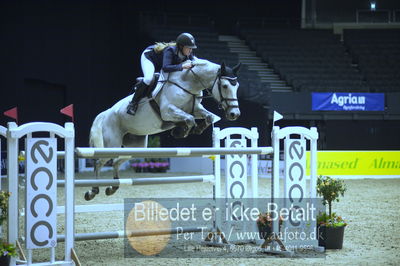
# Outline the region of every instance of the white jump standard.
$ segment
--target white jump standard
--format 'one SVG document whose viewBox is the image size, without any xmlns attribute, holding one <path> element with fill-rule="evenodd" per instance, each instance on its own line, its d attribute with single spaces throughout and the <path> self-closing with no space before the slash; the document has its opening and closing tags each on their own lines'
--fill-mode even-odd
<svg viewBox="0 0 400 266">
<path fill-rule="evenodd" d="M 35 208 L 31 208 L 32 202 L 26 201 L 25 207 L 26 213 L 26 222 L 31 216 L 40 219 L 30 227 L 26 226 L 25 239 L 33 239 L 30 243 L 26 242 L 28 253 L 26 264 L 17 264 L 20 265 L 76 265 L 72 262 L 74 243 L 74 127 L 72 123 L 66 123 L 64 128 L 55 124 L 42 122 L 30 123 L 19 126 L 12 122 L 8 124 L 7 136 L 8 164 L 8 177 L 9 181 L 8 188 L 11 193 L 9 200 L 8 233 L 8 242 L 12 243 L 16 243 L 19 237 L 18 194 L 18 183 L 19 179 L 18 170 L 18 143 L 19 139 L 26 135 L 28 140 L 32 140 L 33 153 L 27 152 L 27 160 L 42 164 L 56 157 L 57 145 L 53 145 L 43 144 L 44 138 L 32 138 L 32 134 L 36 132 L 48 132 L 50 136 L 49 140 L 55 140 L 55 134 L 64 139 L 65 159 L 65 185 L 64 189 L 65 197 L 65 213 L 66 213 L 64 222 L 65 240 L 64 260 L 60 261 L 55 261 L 55 253 L 56 239 L 57 225 L 55 220 L 48 220 L 46 215 L 57 211 L 57 200 L 48 196 L 51 191 L 45 186 L 36 186 L 31 182 L 31 186 L 26 186 L 26 194 L 32 191 L 42 198 L 46 198 L 49 204 L 49 209 L 42 213 L 34 213 Z M 46 248 L 49 246 L 51 252 L 49 263 L 32 264 L 32 250 L 38 248 Z M 41 223 L 48 229 L 47 241 L 38 241 L 34 239 L 36 230 Z M 55 169 L 48 169 L 44 164 L 36 169 L 42 170 L 48 174 L 48 182 L 58 175 L 52 171 Z M 11 257 L 10 265 L 16 265 L 16 258 Z M 34 180 L 36 176 L 32 173 L 31 177 L 25 178 Z M 28 159 L 33 154 L 39 154 L 40 156 L 33 155 L 34 157 Z M 57 186 L 52 186 L 52 191 L 53 189 Z M 27 163 L 26 168 L 30 167 Z M 42 152 L 34 152 L 39 150 Z M 41 145 L 34 145 L 38 143 Z"/>
</svg>

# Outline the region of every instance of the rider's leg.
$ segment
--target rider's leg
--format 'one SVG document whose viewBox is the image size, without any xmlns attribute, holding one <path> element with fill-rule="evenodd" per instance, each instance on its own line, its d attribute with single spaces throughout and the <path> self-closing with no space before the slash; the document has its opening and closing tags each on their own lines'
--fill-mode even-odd
<svg viewBox="0 0 400 266">
<path fill-rule="evenodd" d="M 131 102 L 129 103 L 127 111 L 128 114 L 135 115 L 135 114 L 137 110 L 139 100 L 144 96 L 147 90 L 148 86 L 148 85 L 142 81 L 136 86 L 136 90 L 134 94 Z"/>
<path fill-rule="evenodd" d="M 132 98 L 132 100 L 129 104 L 127 109 L 127 113 L 133 115 L 135 114 L 137 109 L 139 100 L 144 96 L 147 89 L 153 78 L 153 77 L 155 70 L 154 64 L 147 58 L 145 54 L 148 51 L 146 50 L 142 53 L 141 60 L 141 65 L 144 76 L 143 81 L 142 81 L 136 86 L 136 90 Z"/>
</svg>

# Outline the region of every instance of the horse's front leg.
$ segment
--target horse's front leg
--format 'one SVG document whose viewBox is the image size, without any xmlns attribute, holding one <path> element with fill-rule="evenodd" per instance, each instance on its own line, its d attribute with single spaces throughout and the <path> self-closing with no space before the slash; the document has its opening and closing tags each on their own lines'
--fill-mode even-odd
<svg viewBox="0 0 400 266">
<path fill-rule="evenodd" d="M 212 113 L 205 109 L 202 105 L 198 105 L 196 109 L 195 107 L 194 114 L 195 118 L 197 119 L 201 119 L 202 121 L 196 125 L 196 127 L 192 129 L 193 134 L 197 134 L 199 135 L 203 133 L 205 129 L 209 127 L 212 123 L 213 121 L 213 117 L 214 117 Z"/>
<path fill-rule="evenodd" d="M 94 170 L 96 179 L 99 179 L 101 169 L 109 159 L 98 159 L 95 161 Z M 99 195 L 99 187 L 97 186 L 95 186 L 93 187 L 85 193 L 84 197 L 86 201 L 92 200 L 98 193 Z"/>
<path fill-rule="evenodd" d="M 181 130 L 175 130 L 175 129 L 172 131 L 172 135 L 177 138 L 183 138 L 187 137 L 190 131 L 196 124 L 194 116 L 191 115 L 185 112 L 174 105 L 170 104 L 165 108 L 161 108 L 161 116 L 164 121 L 171 121 L 177 124 Z M 181 127 L 179 126 L 182 125 Z"/>
</svg>

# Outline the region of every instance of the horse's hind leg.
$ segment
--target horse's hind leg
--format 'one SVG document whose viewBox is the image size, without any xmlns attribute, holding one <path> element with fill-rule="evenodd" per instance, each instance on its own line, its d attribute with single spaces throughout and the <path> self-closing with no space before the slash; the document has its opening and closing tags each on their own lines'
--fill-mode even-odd
<svg viewBox="0 0 400 266">
<path fill-rule="evenodd" d="M 99 178 L 100 170 L 109 159 L 97 159 L 95 163 L 94 170 L 96 179 L 98 179 Z M 92 200 L 98 193 L 99 195 L 99 187 L 97 186 L 98 187 L 93 187 L 85 193 L 84 197 L 86 201 Z"/>
<path fill-rule="evenodd" d="M 147 136 L 138 136 L 130 134 L 126 134 L 123 138 L 123 146 L 126 147 L 147 147 Z M 114 179 L 119 179 L 119 168 L 122 163 L 128 160 L 129 159 L 115 159 L 113 162 L 114 175 Z M 119 189 L 119 186 L 110 186 L 108 187 L 107 187 L 105 192 L 107 196 L 112 195 Z"/>
</svg>

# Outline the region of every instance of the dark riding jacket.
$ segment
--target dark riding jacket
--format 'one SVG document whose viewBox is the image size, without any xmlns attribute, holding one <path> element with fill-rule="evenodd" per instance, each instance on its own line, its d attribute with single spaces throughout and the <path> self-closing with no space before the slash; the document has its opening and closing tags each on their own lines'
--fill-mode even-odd
<svg viewBox="0 0 400 266">
<path fill-rule="evenodd" d="M 169 46 L 165 48 L 162 52 L 158 53 L 154 52 L 154 45 L 153 45 L 146 48 L 146 50 L 151 50 L 145 53 L 146 58 L 150 60 L 154 64 L 156 73 L 157 71 L 158 73 L 161 69 L 165 72 L 183 71 L 182 64 L 183 62 L 189 59 L 194 61 L 194 57 L 192 53 L 188 56 L 186 56 L 182 59 L 178 56 L 179 50 L 177 46 Z"/>
</svg>

